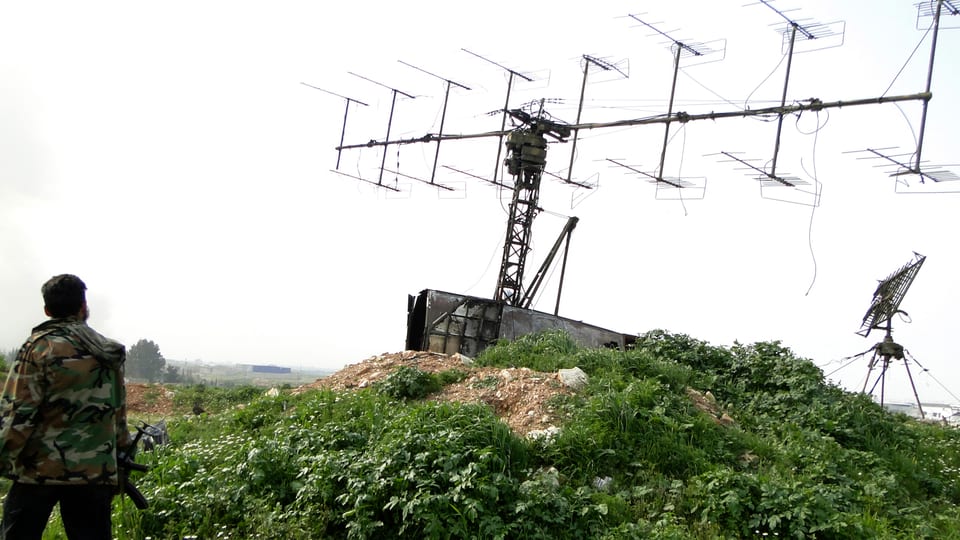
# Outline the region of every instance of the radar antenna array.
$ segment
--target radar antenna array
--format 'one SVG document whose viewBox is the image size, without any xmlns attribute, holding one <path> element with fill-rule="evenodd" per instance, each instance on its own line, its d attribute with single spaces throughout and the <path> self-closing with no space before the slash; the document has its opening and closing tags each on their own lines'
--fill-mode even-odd
<svg viewBox="0 0 960 540">
<path fill-rule="evenodd" d="M 483 180 L 496 186 L 513 189 L 502 261 L 495 300 L 515 306 L 522 305 L 530 299 L 522 285 L 526 257 L 530 247 L 531 224 L 539 211 L 540 180 L 545 173 L 566 183 L 588 188 L 596 185 L 573 181 L 572 167 L 576 152 L 572 151 L 570 165 L 563 176 L 545 171 L 548 135 L 557 142 L 577 141 L 583 130 L 633 127 L 656 124 L 664 124 L 664 138 L 656 171 L 648 172 L 621 159 L 605 159 L 612 165 L 646 177 L 657 185 L 677 191 L 693 188 L 705 190 L 706 178 L 674 178 L 665 175 L 666 157 L 671 125 L 675 123 L 687 124 L 692 121 L 756 117 L 777 117 L 777 128 L 772 157 L 767 167 L 732 152 L 724 151 L 717 154 L 760 179 L 761 196 L 765 188 L 796 188 L 810 183 L 778 170 L 783 122 L 785 116 L 806 111 L 818 112 L 835 108 L 922 100 L 924 110 L 913 163 L 872 151 L 873 157 L 886 159 L 889 165 L 898 169 L 898 178 L 906 173 L 919 174 L 922 182 L 928 179 L 938 181 L 954 178 L 941 168 L 921 170 L 921 154 L 927 106 L 931 96 L 931 78 L 941 12 L 957 15 L 956 0 L 937 0 L 933 11 L 931 60 L 924 92 L 848 100 L 822 101 L 818 97 L 787 103 L 793 56 L 798 53 L 836 46 L 843 41 L 843 23 L 817 24 L 792 19 L 772 5 L 773 0 L 759 0 L 761 4 L 774 11 L 785 23 L 780 23 L 787 64 L 779 106 L 698 113 L 674 111 L 678 73 L 682 63 L 692 65 L 725 55 L 725 40 L 719 50 L 712 45 L 678 40 L 634 15 L 628 16 L 669 42 L 674 61 L 670 98 L 666 113 L 650 117 L 624 119 L 602 122 L 583 123 L 581 118 L 584 96 L 582 89 L 576 124 L 567 124 L 552 120 L 543 107 L 547 100 L 539 99 L 539 110 L 532 112 L 510 106 L 511 91 L 517 79 L 532 83 L 533 78 L 465 49 L 467 53 L 506 71 L 508 76 L 504 107 L 495 112 L 503 117 L 500 130 L 465 134 L 443 134 L 443 120 L 439 133 L 412 138 L 390 139 L 394 110 L 398 95 L 414 99 L 413 95 L 359 75 L 351 74 L 389 89 L 393 93 L 385 140 L 346 145 L 342 143 L 336 147 L 339 156 L 343 150 L 384 147 L 378 181 L 356 178 L 390 189 L 383 181 L 387 146 L 431 142 L 438 143 L 430 180 L 414 178 L 433 186 L 449 189 L 435 182 L 440 142 L 445 141 L 496 137 L 499 141 L 495 169 L 492 181 L 459 168 L 443 165 L 446 170 Z M 583 55 L 584 86 L 590 69 L 615 72 L 616 65 L 594 56 Z M 812 206 L 819 205 L 820 183 L 814 178 L 814 189 L 805 193 L 813 196 Z M 511 186 L 499 178 L 501 167 L 515 177 Z M 466 86 L 410 66 L 445 81 L 448 88 Z M 507 150 L 506 160 L 500 160 L 503 147 Z M 507 118 L 513 119 L 514 127 L 507 128 Z M 360 101 L 345 98 L 349 104 Z M 920 17 L 926 13 L 921 7 Z M 389 171 L 399 176 L 400 171 Z"/>
<path fill-rule="evenodd" d="M 914 253 L 914 260 L 909 262 L 880 282 L 874 294 L 872 302 L 865 315 L 860 330 L 856 333 L 866 338 L 872 329 L 881 329 L 885 331 L 884 339 L 866 352 L 873 352 L 862 391 L 865 394 L 873 370 L 879 366 L 880 371 L 868 393 L 873 394 L 878 384 L 880 385 L 880 404 L 884 404 L 885 378 L 892 360 L 903 360 L 912 390 L 922 417 L 923 410 L 909 366 L 909 362 L 904 356 L 904 347 L 892 339 L 892 318 L 897 314 L 907 314 L 898 308 L 925 260 L 925 256 Z"/>
</svg>

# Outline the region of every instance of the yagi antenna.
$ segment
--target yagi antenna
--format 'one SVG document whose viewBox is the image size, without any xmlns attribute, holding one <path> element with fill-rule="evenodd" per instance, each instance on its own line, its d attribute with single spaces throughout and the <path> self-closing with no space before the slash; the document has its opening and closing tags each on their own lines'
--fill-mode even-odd
<svg viewBox="0 0 960 540">
<path fill-rule="evenodd" d="M 797 21 L 792 20 L 783 12 L 772 6 L 770 0 L 760 0 L 760 2 L 778 14 L 785 22 L 780 30 L 784 40 L 787 44 L 787 63 L 780 105 L 782 108 L 786 103 L 794 53 L 798 34 L 807 40 L 823 39 L 834 34 L 828 26 L 815 23 L 809 23 L 802 25 Z M 771 178 L 775 178 L 783 124 L 784 114 L 779 114 L 773 155 L 769 173 Z"/>
<path fill-rule="evenodd" d="M 786 107 L 793 60 L 795 54 L 825 49 L 842 45 L 846 24 L 842 22 L 824 24 L 791 18 L 788 14 L 796 9 L 780 9 L 774 6 L 772 0 L 759 0 L 758 4 L 764 5 L 776 14 L 782 21 L 774 25 L 782 37 L 781 53 L 785 55 L 786 65 L 780 103 L 780 110 L 777 114 L 777 124 L 772 158 L 767 162 L 769 166 L 759 167 L 751 163 L 755 160 L 741 158 L 730 152 L 722 151 L 718 154 L 727 157 L 729 161 L 741 164 L 740 170 L 749 170 L 758 174 L 762 197 L 779 201 L 815 206 L 819 206 L 820 198 L 820 187 L 817 179 L 811 191 L 799 190 L 813 196 L 813 203 L 808 203 L 775 196 L 769 197 L 764 194 L 764 187 L 793 187 L 810 183 L 777 171 L 778 165 L 784 120 L 788 113 Z"/>
<path fill-rule="evenodd" d="M 809 188 L 800 186 L 811 186 L 810 182 L 781 171 L 779 175 L 774 175 L 755 163 L 760 160 L 741 157 L 740 153 L 723 151 L 706 156 L 724 156 L 718 161 L 736 163 L 734 170 L 746 171 L 747 175 L 757 180 L 759 184 L 762 198 L 778 201 L 816 207 L 820 205 L 821 192 L 819 182 Z M 799 192 L 812 196 L 812 202 L 789 199 L 780 195 L 770 196 L 766 193 L 776 192 L 771 190 L 791 188 Z"/>
<path fill-rule="evenodd" d="M 615 64 L 599 58 L 584 54 L 583 57 L 583 75 L 580 95 L 576 119 L 576 124 L 580 124 L 586 89 L 588 74 L 592 65 L 604 71 L 610 71 L 618 73 L 624 78 L 628 78 L 628 74 Z M 578 139 L 579 129 L 574 128 L 573 134 L 568 172 L 566 180 L 567 183 L 572 183 L 572 173 L 576 154 L 576 150 Z"/>
<path fill-rule="evenodd" d="M 442 167 L 457 173 L 474 178 L 501 188 L 508 189 L 513 189 L 514 186 L 508 185 L 498 181 L 494 180 L 466 171 L 447 165 L 443 165 Z"/>
<path fill-rule="evenodd" d="M 774 6 L 774 0 L 760 0 L 753 4 L 747 4 L 747 6 L 761 4 L 767 7 L 783 20 L 773 25 L 782 36 L 782 54 L 809 52 L 842 46 L 845 34 L 845 21 L 839 21 L 828 23 L 820 23 L 808 18 L 802 19 L 793 19 L 787 14 L 799 10 L 795 8 L 782 10 Z"/>
<path fill-rule="evenodd" d="M 439 158 L 440 145 L 442 141 L 443 131 L 446 115 L 450 91 L 452 86 L 454 86 L 468 91 L 472 90 L 469 87 L 451 80 L 432 73 L 426 70 L 400 60 L 397 60 L 402 64 L 444 81 L 446 83 L 446 87 L 443 105 L 435 155 L 432 171 L 429 183 L 434 184 L 437 166 Z"/>
<path fill-rule="evenodd" d="M 415 99 L 415 96 L 397 89 L 353 72 L 347 72 L 351 75 L 391 90 L 392 94 L 391 106 L 388 121 L 385 141 L 389 141 L 392 125 L 396 102 L 398 94 L 402 95 L 411 99 Z M 383 186 L 382 180 L 386 162 L 387 149 L 385 145 L 383 152 L 381 167 L 377 183 L 378 186 Z"/>
<path fill-rule="evenodd" d="M 898 187 L 902 178 L 906 184 L 906 176 L 916 176 L 921 184 L 925 184 L 927 180 L 938 182 L 957 180 L 957 175 L 940 167 L 934 166 L 932 171 L 923 167 L 922 155 L 929 102 L 932 97 L 931 89 L 936 49 L 941 20 L 944 10 L 951 15 L 956 15 L 960 14 L 955 0 L 936 0 L 935 7 L 922 7 L 923 4 L 918 4 L 918 16 L 929 16 L 933 18 L 930 28 L 932 33 L 928 67 L 926 79 L 925 97 L 922 101 L 922 110 L 915 151 L 907 162 L 900 160 L 901 156 L 887 155 L 877 150 L 867 149 L 866 152 L 880 158 L 897 167 L 897 171 L 890 175 L 898 177 Z M 941 193 L 945 191 L 932 190 L 931 193 Z"/>
<path fill-rule="evenodd" d="M 917 30 L 925 30 L 930 28 L 934 21 L 925 24 L 924 20 L 929 18 L 934 19 L 937 17 L 937 6 L 935 2 L 928 2 L 916 3 L 917 11 Z M 956 0 L 943 0 L 939 7 L 941 11 L 939 25 L 939 29 L 955 29 L 960 28 L 960 20 L 952 21 L 952 24 L 945 24 L 941 17 L 945 11 L 947 15 L 960 16 L 960 3 Z"/>
<path fill-rule="evenodd" d="M 913 159 L 914 153 L 894 153 L 896 147 L 886 147 L 882 148 L 868 148 L 863 150 L 844 152 L 854 154 L 862 154 L 857 160 L 865 160 L 878 161 L 873 167 L 881 169 L 889 176 L 896 179 L 895 192 L 908 194 L 925 193 L 953 193 L 960 192 L 960 184 L 947 184 L 960 180 L 960 176 L 948 169 L 958 165 L 935 165 L 925 162 L 917 164 Z M 910 177 L 916 177 L 919 183 L 926 185 L 928 181 L 932 182 L 931 187 L 923 190 L 911 185 L 909 181 Z"/>
<path fill-rule="evenodd" d="M 605 158 L 606 161 L 618 167 L 625 169 L 630 173 L 644 177 L 646 181 L 656 185 L 658 200 L 661 188 L 671 193 L 675 192 L 679 194 L 681 190 L 698 190 L 699 194 L 692 196 L 687 196 L 681 197 L 685 200 L 700 200 L 704 198 L 706 186 L 706 179 L 702 177 L 697 178 L 687 177 L 682 178 L 676 177 L 660 177 L 642 170 L 639 165 L 626 164 L 625 160 L 618 158 Z M 670 201 L 675 199 L 671 195 L 663 198 Z M 675 198 L 680 198 L 679 195 Z"/>
<path fill-rule="evenodd" d="M 667 180 L 664 175 L 667 147 L 669 142 L 671 121 L 676 93 L 677 80 L 682 60 L 688 58 L 697 59 L 692 65 L 722 60 L 725 55 L 726 41 L 722 40 L 706 43 L 699 43 L 678 40 L 672 37 L 652 24 L 641 19 L 636 15 L 630 14 L 629 17 L 650 30 L 656 35 L 667 40 L 674 58 L 671 88 L 665 120 L 664 135 L 658 169 L 655 175 L 640 172 L 656 182 L 659 188 L 660 183 L 679 190 L 688 187 L 689 182 L 684 182 L 681 178 Z M 678 120 L 682 119 L 682 113 L 678 113 Z M 701 194 L 705 191 L 705 178 Z M 634 172 L 641 171 L 627 167 Z M 622 166 L 618 161 L 611 162 Z M 722 45 L 719 49 L 715 48 L 718 44 Z"/>
<path fill-rule="evenodd" d="M 502 110 L 502 121 L 500 130 L 502 134 L 505 129 L 508 116 L 510 97 L 515 77 L 518 77 L 528 82 L 533 82 L 532 78 L 473 52 L 463 48 L 462 50 L 467 53 L 482 60 L 500 68 L 508 73 L 509 75 L 504 106 Z M 494 184 L 498 183 L 498 177 L 501 166 L 500 161 L 504 135 L 500 134 L 498 139 L 496 163 L 494 171 L 493 180 Z"/>
<path fill-rule="evenodd" d="M 301 82 L 302 85 L 315 89 L 340 98 L 346 100 L 346 105 L 344 113 L 344 117 L 340 140 L 340 146 L 342 146 L 344 142 L 345 133 L 350 104 L 355 103 L 365 106 L 368 106 L 368 104 L 356 99 L 344 96 L 304 82 Z M 342 151 L 343 150 L 338 148 L 337 155 L 336 169 L 339 170 Z"/>
</svg>

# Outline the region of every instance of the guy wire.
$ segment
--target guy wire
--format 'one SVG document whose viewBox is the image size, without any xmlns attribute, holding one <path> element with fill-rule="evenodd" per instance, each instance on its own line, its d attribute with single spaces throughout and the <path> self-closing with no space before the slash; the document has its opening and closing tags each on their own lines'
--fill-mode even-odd
<svg viewBox="0 0 960 540">
<path fill-rule="evenodd" d="M 734 107 L 739 109 L 744 110 L 744 108 L 736 103 L 723 97 L 713 90 L 705 85 L 695 78 L 688 73 L 685 69 L 681 69 L 680 71 L 694 82 L 718 98 L 724 103 L 728 104 Z"/>
<path fill-rule="evenodd" d="M 828 378 L 837 372 L 855 362 L 861 359 L 866 353 L 871 352 L 869 349 L 868 351 L 859 354 L 852 357 L 848 357 L 843 360 L 850 360 L 850 361 L 842 365 L 829 373 L 824 375 L 824 378 Z"/>
<path fill-rule="evenodd" d="M 932 20 L 930 25 L 910 54 L 887 88 L 880 97 L 885 97 L 912 59 L 925 39 L 932 29 L 935 22 Z"/>
<path fill-rule="evenodd" d="M 772 71 L 749 93 L 747 97 L 744 101 L 744 106 L 741 108 L 745 110 L 749 109 L 747 104 L 754 93 L 760 89 L 773 75 L 779 68 L 783 63 L 787 55 L 781 55 L 781 58 Z M 759 118 L 761 121 L 768 122 L 773 120 L 766 120 Z"/>
<path fill-rule="evenodd" d="M 916 359 L 908 350 L 904 349 L 904 352 L 906 356 L 922 369 L 922 373 L 925 373 L 946 391 L 956 402 L 960 402 L 960 399 L 944 385 L 935 377 L 933 375 L 930 370 L 921 365 Z"/>
</svg>

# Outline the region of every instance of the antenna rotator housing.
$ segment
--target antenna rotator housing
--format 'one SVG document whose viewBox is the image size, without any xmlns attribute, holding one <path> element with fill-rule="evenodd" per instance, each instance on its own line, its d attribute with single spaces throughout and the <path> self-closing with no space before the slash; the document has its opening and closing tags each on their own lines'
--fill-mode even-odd
<svg viewBox="0 0 960 540">
<path fill-rule="evenodd" d="M 542 171 L 546 164 L 547 140 L 541 135 L 522 130 L 518 130 L 510 133 L 507 138 L 506 145 L 509 153 L 504 163 L 511 175 L 518 176 L 521 172 L 534 173 Z"/>
<path fill-rule="evenodd" d="M 894 342 L 891 336 L 885 336 L 884 340 L 878 344 L 878 351 L 879 355 L 887 358 L 902 359 L 904 358 L 904 347 L 901 345 Z"/>
</svg>

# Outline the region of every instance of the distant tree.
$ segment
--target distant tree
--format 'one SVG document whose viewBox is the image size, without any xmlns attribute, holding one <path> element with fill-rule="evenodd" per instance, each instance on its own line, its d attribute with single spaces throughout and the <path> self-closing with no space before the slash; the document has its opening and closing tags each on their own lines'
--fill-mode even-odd
<svg viewBox="0 0 960 540">
<path fill-rule="evenodd" d="M 163 383 L 179 383 L 184 382 L 184 378 L 182 369 L 175 367 L 177 366 L 167 364 L 163 377 Z"/>
<path fill-rule="evenodd" d="M 15 360 L 19 351 L 18 349 L 14 348 L 4 351 L 0 351 L 0 378 L 6 375 L 7 371 L 11 367 Z"/>
<path fill-rule="evenodd" d="M 128 378 L 146 380 L 151 383 L 159 382 L 163 379 L 166 362 L 160 351 L 158 345 L 149 340 L 141 339 L 128 349 L 127 353 L 126 370 L 126 374 Z"/>
</svg>

